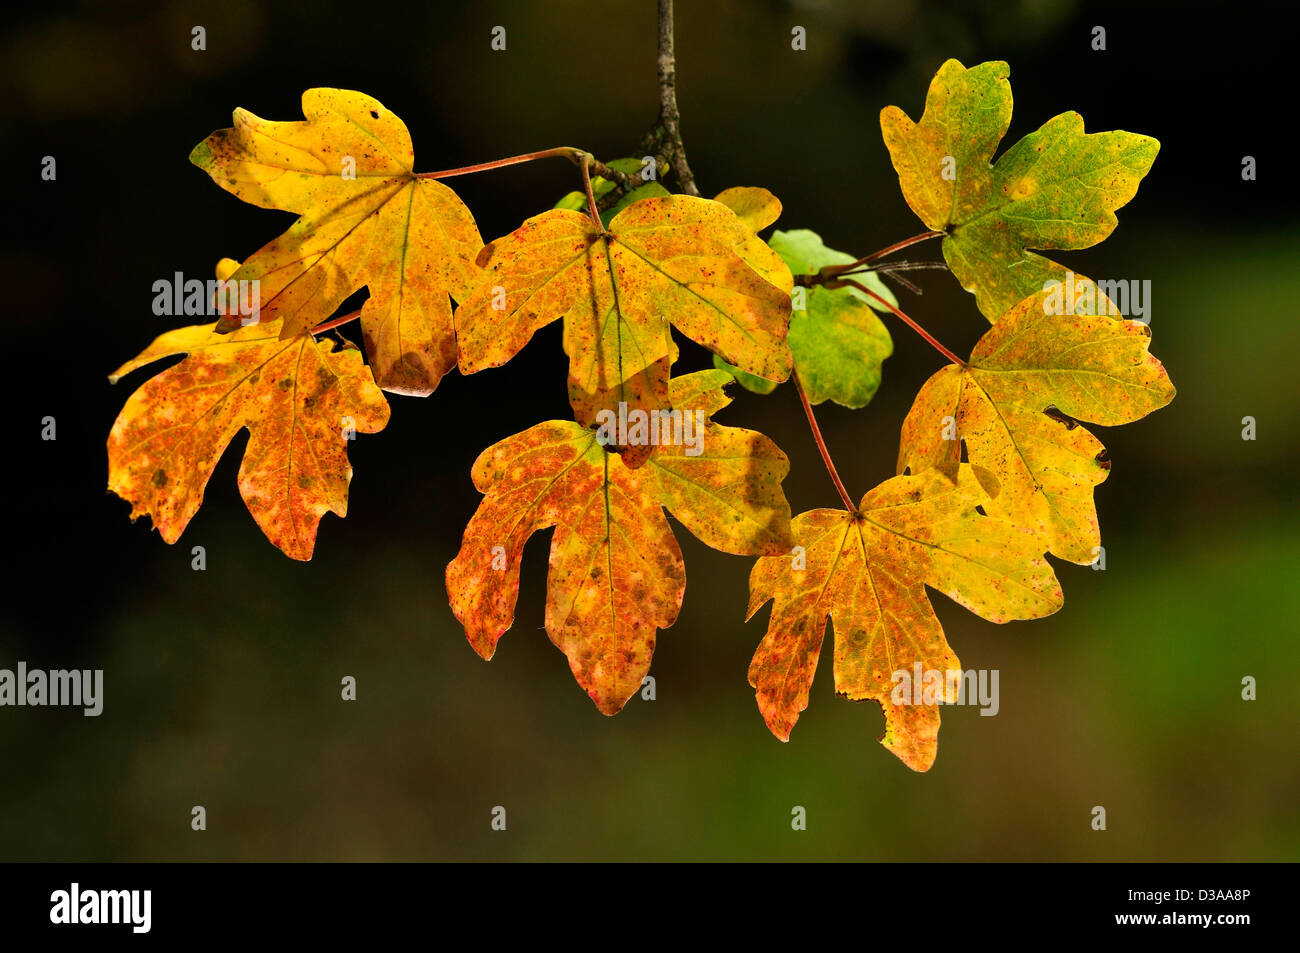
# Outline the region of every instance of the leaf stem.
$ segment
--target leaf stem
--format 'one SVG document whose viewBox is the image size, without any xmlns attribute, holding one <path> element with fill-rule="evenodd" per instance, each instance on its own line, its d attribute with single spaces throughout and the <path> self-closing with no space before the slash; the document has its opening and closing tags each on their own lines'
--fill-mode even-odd
<svg viewBox="0 0 1300 953">
<path fill-rule="evenodd" d="M 847 491 L 840 477 L 829 452 L 813 410 L 797 372 L 793 371 L 791 376 L 816 443 L 828 472 L 846 508 L 852 513 L 856 513 L 857 509 Z"/>
<path fill-rule="evenodd" d="M 358 318 L 361 314 L 361 310 L 357 310 L 352 312 L 325 322 L 310 329 L 310 333 L 314 336 L 338 327 Z"/>
<path fill-rule="evenodd" d="M 959 366 L 965 366 L 965 362 L 957 356 L 927 331 L 917 322 L 892 303 L 870 288 L 851 278 L 839 278 L 825 283 L 825 287 L 832 288 L 846 285 L 856 288 L 882 304 L 906 323 L 951 362 Z"/>
<path fill-rule="evenodd" d="M 841 276 L 875 260 L 889 255 L 903 249 L 927 240 L 945 235 L 942 231 L 930 230 L 895 243 L 852 262 L 841 265 L 831 265 L 823 267 L 818 273 L 822 276 L 828 278 Z"/>
<path fill-rule="evenodd" d="M 588 154 L 584 154 L 581 159 L 580 166 L 587 199 L 587 206 L 592 221 L 595 227 L 603 232 L 604 228 L 599 215 L 590 177 L 590 168 L 592 157 Z"/>
<path fill-rule="evenodd" d="M 446 170 L 416 174 L 416 178 L 427 179 L 441 179 L 489 170 L 549 157 L 564 157 L 581 164 L 582 157 L 590 154 L 573 147 L 557 147 L 550 149 L 538 151 L 473 165 Z"/>
</svg>

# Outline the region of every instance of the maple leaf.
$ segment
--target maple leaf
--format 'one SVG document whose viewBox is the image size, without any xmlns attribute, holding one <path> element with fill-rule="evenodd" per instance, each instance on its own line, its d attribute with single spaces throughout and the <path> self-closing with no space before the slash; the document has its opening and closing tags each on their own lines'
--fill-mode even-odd
<svg viewBox="0 0 1300 953">
<path fill-rule="evenodd" d="M 787 340 L 793 363 L 808 398 L 815 405 L 828 400 L 855 409 L 866 406 L 879 388 L 883 361 L 892 354 L 893 345 L 888 330 L 873 311 L 884 307 L 855 287 L 831 289 L 819 285 L 796 290 Z M 801 229 L 789 231 L 776 230 L 766 244 L 793 274 L 813 274 L 826 265 L 851 263 L 855 257 L 827 247 L 813 230 Z M 747 373 L 731 366 L 715 355 L 715 366 L 731 372 L 746 389 L 763 394 L 771 393 L 779 384 Z M 893 293 L 874 272 L 854 277 L 892 303 L 897 303 Z"/>
<path fill-rule="evenodd" d="M 284 234 L 249 257 L 231 279 L 260 281 L 261 319 L 281 322 L 281 336 L 293 337 L 328 318 L 349 295 L 365 286 L 370 291 L 361 313 L 362 336 L 378 384 L 389 392 L 427 396 L 456 362 L 456 341 L 450 297 L 461 301 L 477 278 L 474 260 L 483 245 L 471 213 L 452 190 L 439 181 L 416 175 L 411 138 L 403 122 L 375 99 L 355 91 L 316 87 L 302 94 L 303 122 L 272 122 L 237 108 L 232 128 L 215 131 L 194 149 L 189 159 L 230 193 L 253 205 L 295 212 L 301 216 Z M 228 332 L 240 323 L 237 315 L 220 320 L 218 330 Z"/>
<path fill-rule="evenodd" d="M 916 124 L 899 108 L 891 106 L 881 111 L 881 129 L 907 203 L 930 229 L 948 232 L 942 243 L 945 260 L 964 288 L 974 294 L 980 310 L 991 323 L 1050 279 L 1064 280 L 1065 268 L 1029 250 L 1082 249 L 1104 240 L 1116 226 L 1115 210 L 1130 202 L 1160 149 L 1156 139 L 1123 131 L 1085 134 L 1082 117 L 1077 112 L 1063 112 L 1017 142 L 993 163 L 993 154 L 1008 129 L 1012 110 L 1009 69 L 1005 62 L 988 62 L 968 69 L 953 58 L 943 64 L 929 87 L 923 118 Z"/>
<path fill-rule="evenodd" d="M 159 336 L 146 350 L 110 375 L 110 382 L 156 360 L 180 354 L 189 356 L 144 383 L 129 397 L 108 438 L 109 489 L 132 504 L 131 519 L 148 514 L 165 541 L 174 544 L 201 505 L 206 485 L 222 453 L 241 428 L 250 431 L 238 476 L 241 495 L 266 537 L 292 559 L 311 559 L 319 521 L 327 510 L 345 517 L 351 469 L 346 456 L 347 439 L 356 432 L 373 433 L 383 429 L 389 418 L 389 407 L 355 346 L 336 351 L 331 340 L 316 341 L 309 332 L 282 340 L 279 322 L 263 322 L 223 335 L 212 324 L 179 328 Z"/>
<path fill-rule="evenodd" d="M 1030 296 L 1012 309 L 978 341 L 966 366 L 949 365 L 932 376 L 921 389 L 903 425 L 898 471 L 939 467 L 953 472 L 963 440 L 970 462 L 995 474 L 1000 489 L 987 510 L 1043 534 L 1051 553 L 1081 565 L 1095 561 L 1100 534 L 1092 489 L 1107 477 L 1110 465 L 1102 445 L 1076 418 L 1110 427 L 1135 421 L 1170 402 L 1176 392 L 1162 364 L 1148 352 L 1150 333 L 1148 326 L 1108 315 L 1117 310 L 1092 282 L 1075 275 L 1073 284 Z M 1072 286 L 1075 301 L 1066 303 L 1064 296 Z"/>
<path fill-rule="evenodd" d="M 547 421 L 484 450 L 474 465 L 471 477 L 484 498 L 467 526 L 460 551 L 446 571 L 449 600 L 475 651 L 489 660 L 499 639 L 512 626 L 523 546 L 532 533 L 553 526 L 544 624 L 552 642 L 566 654 L 576 679 L 604 714 L 615 714 L 639 688 L 649 668 L 657 631 L 674 624 L 684 594 L 685 570 L 681 553 L 663 512 L 665 508 L 703 542 L 725 552 L 750 555 L 788 551 L 790 545 L 789 508 L 779 484 L 789 470 L 787 458 L 767 437 L 752 431 L 718 425 L 707 418 L 730 402 L 721 389 L 730 377 L 714 369 L 672 379 L 670 398 L 681 420 L 703 421 L 696 454 L 688 443 L 659 443 L 643 467 L 629 468 L 620 455 L 604 448 L 596 431 L 572 421 Z"/>
<path fill-rule="evenodd" d="M 937 470 L 891 478 L 865 495 L 857 511 L 818 509 L 798 515 L 791 525 L 798 548 L 793 555 L 760 557 L 751 573 L 748 618 L 770 600 L 774 601 L 767 631 L 752 660 L 748 675 L 761 712 L 771 732 L 785 742 L 808 699 L 828 620 L 834 621 L 834 691 L 853 700 L 875 699 L 887 718 L 881 743 L 915 771 L 927 771 L 937 754 L 938 706 L 894 703 L 895 673 L 938 672 L 944 681 L 943 701 L 954 702 L 959 661 L 949 646 L 924 588 L 929 585 L 991 622 L 1038 618 L 1058 610 L 1063 595 L 1038 537 L 1004 519 L 982 515 L 976 507 L 987 506 L 991 497 L 970 465 L 962 465 L 951 481 Z"/>
<path fill-rule="evenodd" d="M 788 377 L 791 362 L 785 340 L 790 310 L 788 273 L 785 288 L 772 284 L 739 254 L 753 234 L 724 204 L 705 199 L 674 194 L 633 202 L 600 229 L 587 217 L 568 209 L 550 210 L 527 220 L 514 232 L 485 246 L 477 261 L 487 274 L 457 312 L 461 372 L 470 373 L 505 363 L 522 348 L 535 331 L 563 315 L 565 349 L 570 358 L 570 399 L 580 423 L 590 423 L 598 412 L 625 403 L 630 410 L 668 407 L 669 368 L 675 352 L 668 324 L 750 372 L 775 379 Z"/>
</svg>

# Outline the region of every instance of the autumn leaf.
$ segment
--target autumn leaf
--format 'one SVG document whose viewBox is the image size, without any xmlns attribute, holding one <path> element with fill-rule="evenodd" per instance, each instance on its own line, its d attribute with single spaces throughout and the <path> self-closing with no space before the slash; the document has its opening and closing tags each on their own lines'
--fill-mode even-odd
<svg viewBox="0 0 1300 953">
<path fill-rule="evenodd" d="M 327 510 L 345 517 L 351 469 L 346 456 L 347 439 L 356 432 L 373 433 L 383 429 L 389 418 L 388 404 L 354 346 L 335 351 L 333 341 L 316 341 L 309 332 L 282 340 L 279 323 L 265 321 L 224 335 L 216 332 L 214 324 L 179 328 L 161 335 L 140 355 L 118 368 L 109 378 L 114 383 L 133 370 L 164 358 L 186 353 L 187 358 L 151 378 L 132 394 L 115 422 L 108 439 L 109 489 L 132 504 L 131 519 L 148 514 L 165 541 L 174 544 L 201 505 L 207 482 L 230 441 L 245 427 L 250 432 L 238 475 L 241 496 L 268 539 L 293 559 L 310 560 L 320 519 Z"/>
<path fill-rule="evenodd" d="M 971 465 L 962 465 L 953 482 L 937 470 L 892 478 L 865 495 L 856 513 L 824 508 L 801 514 L 791 524 L 798 549 L 792 554 L 759 558 L 751 573 L 748 618 L 770 600 L 774 601 L 767 631 L 748 672 L 762 714 L 771 732 L 785 742 L 807 701 L 829 618 L 834 623 L 834 692 L 853 700 L 873 699 L 879 702 L 887 720 L 881 743 L 914 770 L 927 771 L 937 755 L 938 706 L 895 699 L 896 673 L 937 672 L 944 683 L 943 701 L 954 702 L 959 661 L 949 646 L 924 588 L 929 585 L 991 622 L 1038 618 L 1055 612 L 1062 604 L 1062 592 L 1037 537 L 1005 520 L 978 512 L 991 498 Z"/>
<path fill-rule="evenodd" d="M 1078 564 L 1094 562 L 1101 540 L 1092 489 L 1107 477 L 1110 465 L 1102 445 L 1077 419 L 1110 427 L 1135 421 L 1172 401 L 1175 391 L 1162 364 L 1147 352 L 1151 330 L 1145 325 L 1106 314 L 1119 311 L 1090 281 L 1075 275 L 1071 284 L 1030 296 L 1008 312 L 977 342 L 967 366 L 948 365 L 930 378 L 922 388 L 903 425 L 898 471 L 937 467 L 953 472 L 963 440 L 970 462 L 993 473 L 1001 490 L 986 509 L 1045 536 L 1050 553 Z"/>
<path fill-rule="evenodd" d="M 765 280 L 739 253 L 753 235 L 724 204 L 700 198 L 673 195 L 633 202 L 601 229 L 576 211 L 558 209 L 530 218 L 518 230 L 486 246 L 477 261 L 487 271 L 480 285 L 457 310 L 461 372 L 468 373 L 503 364 L 519 351 L 535 331 L 563 315 L 565 349 L 570 358 L 570 396 L 578 421 L 589 424 L 598 412 L 625 403 L 630 410 L 668 407 L 668 372 L 674 353 L 669 325 L 753 373 L 781 380 L 790 373 L 790 359 L 785 340 L 790 308 L 788 291 Z"/>
<path fill-rule="evenodd" d="M 788 551 L 790 546 L 789 507 L 779 485 L 789 469 L 785 455 L 765 436 L 748 430 L 717 425 L 708 418 L 730 401 L 720 389 L 731 378 L 719 371 L 703 371 L 672 380 L 670 396 L 682 440 L 658 443 L 644 466 L 634 470 L 602 445 L 598 431 L 570 421 L 547 421 L 489 447 L 475 462 L 471 476 L 484 498 L 465 531 L 461 550 L 446 570 L 449 601 L 472 646 L 484 658 L 492 658 L 499 638 L 512 626 L 523 546 L 532 533 L 553 526 L 545 618 L 546 633 L 568 658 L 575 678 L 604 714 L 615 714 L 639 688 L 650 664 L 657 633 L 675 622 L 684 592 L 686 568 L 664 513 L 665 508 L 702 541 L 725 552 L 750 555 Z"/>
<path fill-rule="evenodd" d="M 780 255 L 756 234 L 767 228 L 780 216 L 782 209 L 780 201 L 768 189 L 757 187 L 732 187 L 716 195 L 715 201 L 731 209 L 749 234 L 745 241 L 735 247 L 737 254 L 767 281 L 789 295 L 793 289 L 793 275 Z"/>
<path fill-rule="evenodd" d="M 793 277 L 785 263 L 757 234 L 775 222 L 782 210 L 781 203 L 769 190 L 756 187 L 732 187 L 718 194 L 714 200 L 731 209 L 740 221 L 752 234 L 737 250 L 746 263 L 772 283 L 789 293 L 793 290 Z M 713 360 L 715 367 L 728 372 L 746 389 L 759 393 L 768 394 L 777 387 L 780 381 L 763 378 L 743 371 L 714 353 Z"/>
<path fill-rule="evenodd" d="M 216 131 L 194 149 L 189 159 L 223 188 L 252 205 L 295 212 L 301 217 L 281 236 L 249 257 L 232 280 L 259 280 L 262 321 L 282 321 L 281 336 L 289 339 L 330 317 L 348 296 L 365 286 L 370 292 L 361 314 L 362 335 L 377 382 L 386 390 L 425 397 L 456 363 L 456 339 L 450 297 L 461 301 L 477 278 L 474 260 L 483 245 L 471 214 L 454 192 L 440 181 L 416 175 L 411 139 L 403 122 L 374 98 L 347 89 L 309 88 L 301 97 L 305 122 L 271 122 L 238 108 L 232 128 Z M 217 326 L 224 333 L 239 325 L 238 316 L 227 316 Z"/>
<path fill-rule="evenodd" d="M 1029 250 L 1083 249 L 1101 242 L 1117 227 L 1114 211 L 1131 201 L 1160 148 L 1154 138 L 1121 131 L 1086 134 L 1079 113 L 1063 112 L 1014 144 L 994 163 L 993 154 L 1008 129 L 1012 111 L 1009 68 L 1005 62 L 988 62 L 969 69 L 953 58 L 942 65 L 930 86 L 922 119 L 916 124 L 898 107 L 886 107 L 881 114 L 882 132 L 908 204 L 930 229 L 947 232 L 942 244 L 946 262 L 963 287 L 974 294 L 981 312 L 992 322 L 1051 279 L 1065 280 L 1064 267 Z"/>
<path fill-rule="evenodd" d="M 782 211 L 782 205 L 775 195 L 765 188 L 757 187 L 731 187 L 716 195 L 714 200 L 729 207 L 741 222 L 751 231 L 756 234 L 773 224 L 779 217 Z"/>
<path fill-rule="evenodd" d="M 828 400 L 854 409 L 866 406 L 879 388 L 883 361 L 892 354 L 893 343 L 888 331 L 873 310 L 885 307 L 854 287 L 830 289 L 820 285 L 795 289 L 788 341 L 794 367 L 810 401 L 816 405 Z M 825 265 L 846 264 L 855 260 L 851 255 L 828 248 L 814 231 L 802 229 L 790 231 L 775 231 L 767 243 L 793 274 L 814 274 Z M 715 355 L 715 366 L 733 373 L 741 385 L 756 393 L 769 394 L 778 384 L 732 368 Z M 893 293 L 874 272 L 854 277 L 893 304 L 897 303 Z"/>
</svg>

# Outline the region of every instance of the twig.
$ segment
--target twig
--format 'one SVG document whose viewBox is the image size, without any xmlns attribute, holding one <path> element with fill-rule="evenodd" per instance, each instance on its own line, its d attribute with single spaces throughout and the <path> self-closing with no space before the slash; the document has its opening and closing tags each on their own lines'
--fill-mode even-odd
<svg viewBox="0 0 1300 953">
<path fill-rule="evenodd" d="M 875 272 L 883 275 L 895 272 L 921 270 L 949 270 L 949 267 L 945 261 L 937 261 L 906 260 L 902 261 L 873 264 L 864 266 L 860 269 L 843 273 L 835 277 L 849 277 L 854 275 Z"/>
<path fill-rule="evenodd" d="M 891 279 L 918 296 L 923 294 L 923 288 L 902 276 L 901 272 L 923 270 L 948 270 L 948 265 L 942 261 L 901 261 L 866 265 L 857 270 L 846 272 L 837 277 L 841 279 L 861 274 L 877 274 L 884 278 Z"/>
<path fill-rule="evenodd" d="M 660 97 L 660 109 L 659 120 L 670 148 L 674 170 L 682 191 L 689 195 L 696 196 L 700 194 L 688 163 L 680 131 L 680 118 L 676 96 L 673 0 L 658 0 L 658 74 Z"/>
</svg>

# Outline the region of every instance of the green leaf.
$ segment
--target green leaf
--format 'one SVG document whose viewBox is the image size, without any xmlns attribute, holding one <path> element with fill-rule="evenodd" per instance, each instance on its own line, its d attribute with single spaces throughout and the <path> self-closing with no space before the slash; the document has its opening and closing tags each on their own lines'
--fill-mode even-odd
<svg viewBox="0 0 1300 953">
<path fill-rule="evenodd" d="M 797 371 L 810 402 L 817 404 L 828 400 L 853 409 L 866 406 L 880 387 L 883 361 L 892 354 L 892 340 L 887 329 L 871 308 L 886 309 L 856 288 L 828 289 L 824 287 L 806 288 L 802 311 L 796 299 L 787 339 Z M 775 231 L 769 243 L 795 274 L 813 274 L 826 265 L 846 264 L 855 260 L 854 256 L 828 248 L 814 231 L 805 230 Z M 878 275 L 869 273 L 854 277 L 892 303 L 897 301 Z M 738 377 L 742 386 L 760 393 L 771 392 L 754 388 Z"/>
<path fill-rule="evenodd" d="M 556 202 L 553 208 L 580 211 L 584 210 L 586 205 L 586 197 L 581 191 L 571 191 Z M 597 178 L 593 183 L 593 190 L 597 181 L 604 181 Z"/>
<path fill-rule="evenodd" d="M 809 289 L 805 310 L 793 312 L 787 341 L 808 400 L 815 404 L 828 400 L 854 409 L 866 406 L 874 396 L 881 382 L 883 361 L 892 354 L 892 340 L 886 328 L 871 309 L 848 293 L 851 289 L 827 290 L 823 288 Z"/>
<path fill-rule="evenodd" d="M 892 354 L 891 334 L 871 309 L 888 310 L 856 288 L 827 289 L 827 287 L 795 288 L 794 305 L 787 340 L 795 366 L 810 402 L 816 405 L 828 400 L 853 409 L 863 408 L 873 398 L 882 380 L 882 362 Z M 825 265 L 846 264 L 856 260 L 854 256 L 827 247 L 817 233 L 806 229 L 775 231 L 768 243 L 794 274 L 814 274 Z M 733 374 L 740 385 L 753 393 L 770 394 L 779 384 L 742 371 L 714 355 L 715 367 Z M 854 277 L 892 303 L 897 304 L 894 294 L 874 272 Z M 799 309 L 798 295 L 802 293 L 804 308 Z"/>
<path fill-rule="evenodd" d="M 715 368 L 730 373 L 741 386 L 752 392 L 764 395 L 769 394 L 779 386 L 779 382 L 762 378 L 744 371 L 730 364 L 714 353 L 713 360 Z"/>
<path fill-rule="evenodd" d="M 639 176 L 643 166 L 642 158 L 626 157 L 612 160 L 607 164 L 610 168 L 625 175 L 632 176 Z"/>
</svg>

